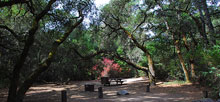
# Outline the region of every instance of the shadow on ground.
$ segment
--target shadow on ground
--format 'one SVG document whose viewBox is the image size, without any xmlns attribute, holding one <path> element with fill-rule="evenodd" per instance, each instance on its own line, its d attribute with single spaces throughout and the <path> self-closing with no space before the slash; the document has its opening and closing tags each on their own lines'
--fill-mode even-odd
<svg viewBox="0 0 220 102">
<path fill-rule="evenodd" d="M 202 95 L 201 91 L 197 88 L 196 87 L 191 85 L 192 84 L 178 85 L 170 85 L 158 84 L 157 86 L 153 86 L 150 88 L 150 92 L 146 92 L 146 86 L 148 83 L 145 78 L 144 80 L 129 81 L 122 85 L 103 86 L 97 81 L 93 81 L 73 82 L 69 84 L 71 85 L 61 85 L 51 84 L 39 85 L 31 88 L 26 95 L 24 102 L 61 102 L 61 91 L 63 90 L 67 90 L 67 97 L 68 97 L 67 101 L 70 102 L 189 102 L 193 100 L 200 99 Z M 87 83 L 91 83 L 95 84 L 95 91 L 93 92 L 85 92 L 84 89 L 84 84 L 86 84 Z M 102 99 L 97 98 L 98 96 L 98 87 L 103 87 L 104 98 Z M 127 90 L 129 93 L 129 95 L 116 95 L 117 91 L 119 91 L 120 90 Z"/>
</svg>

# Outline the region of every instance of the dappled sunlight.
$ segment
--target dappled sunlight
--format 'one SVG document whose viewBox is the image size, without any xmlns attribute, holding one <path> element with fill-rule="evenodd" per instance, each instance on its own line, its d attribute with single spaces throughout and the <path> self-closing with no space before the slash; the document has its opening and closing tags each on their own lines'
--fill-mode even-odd
<svg viewBox="0 0 220 102">
<path fill-rule="evenodd" d="M 139 77 L 141 78 L 134 78 L 124 79 L 125 81 L 125 83 L 129 83 L 138 82 L 138 81 L 141 82 L 146 82 L 147 80 L 147 78 L 143 77 Z"/>
<path fill-rule="evenodd" d="M 71 95 L 72 96 L 69 98 L 77 99 L 75 98 L 83 100 L 91 99 L 88 97 L 77 95 Z"/>
<path fill-rule="evenodd" d="M 66 89 L 73 90 L 79 87 L 76 85 L 62 85 L 50 84 L 46 84 L 44 85 L 42 87 L 42 85 L 31 87 L 27 93 L 27 95 L 37 93 L 47 92 L 58 91 L 58 92 Z"/>
<path fill-rule="evenodd" d="M 68 102 L 186 102 L 194 100 L 199 99 L 202 97 L 202 92 L 197 88 L 191 84 L 175 84 L 171 85 L 171 84 L 168 85 L 158 81 L 157 86 L 151 86 L 150 88 L 150 92 L 146 92 L 146 85 L 148 84 L 148 80 L 145 79 L 147 78 L 130 78 L 128 79 L 123 79 L 128 83 L 121 85 L 102 86 L 99 81 L 95 80 L 91 81 L 79 81 L 73 82 L 69 85 L 43 84 L 45 85 L 36 85 L 29 90 L 26 95 L 24 102 L 60 102 L 61 100 L 61 91 L 63 90 L 67 90 L 67 98 Z M 92 92 L 84 91 L 84 85 L 87 83 L 92 83 L 96 86 L 94 92 Z M 99 99 L 98 96 L 98 87 L 102 87 L 103 89 L 103 99 Z M 125 90 L 129 92 L 129 95 L 117 95 L 117 92 L 121 90 Z"/>
</svg>

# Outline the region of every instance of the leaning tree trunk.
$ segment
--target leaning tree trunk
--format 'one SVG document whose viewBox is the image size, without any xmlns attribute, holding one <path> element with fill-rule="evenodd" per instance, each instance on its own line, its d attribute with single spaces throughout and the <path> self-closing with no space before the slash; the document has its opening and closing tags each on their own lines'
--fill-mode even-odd
<svg viewBox="0 0 220 102">
<path fill-rule="evenodd" d="M 150 82 L 153 86 L 154 85 L 156 84 L 156 80 L 154 68 L 154 62 L 152 58 L 150 53 L 149 52 L 145 47 L 138 43 L 134 36 L 124 28 L 121 26 L 119 27 L 122 28 L 127 35 L 139 49 L 140 49 L 145 53 L 148 60 L 149 72 L 150 72 L 149 76 Z"/>
<path fill-rule="evenodd" d="M 123 57 L 122 57 L 118 54 L 116 54 L 115 57 L 120 60 L 128 64 L 129 65 L 133 67 L 131 68 L 135 68 L 137 70 L 141 70 L 145 72 L 149 78 L 150 79 L 152 79 L 152 76 L 150 70 L 149 72 L 149 68 L 138 65 L 130 61 Z"/>
<path fill-rule="evenodd" d="M 183 57 L 181 53 L 181 50 L 179 46 L 179 40 L 177 40 L 174 32 L 172 32 L 171 31 L 171 28 L 169 26 L 167 21 L 165 19 L 165 24 L 168 31 L 169 31 L 169 33 L 170 31 L 172 35 L 172 38 L 174 42 L 174 45 L 176 49 L 177 54 L 181 64 L 182 69 L 183 69 L 186 82 L 190 82 L 190 80 L 188 72 L 186 67 L 185 64 Z"/>
<path fill-rule="evenodd" d="M 27 78 L 18 90 L 17 93 L 16 101 L 13 102 L 23 102 L 23 97 L 24 99 L 25 94 L 27 91 L 32 85 L 41 73 L 47 70 L 52 62 L 52 60 L 60 44 L 62 44 L 75 28 L 80 24 L 81 24 L 84 18 L 83 17 L 73 25 L 66 31 L 62 37 L 55 41 L 54 42 L 46 60 L 42 62 L 36 70 Z"/>
<path fill-rule="evenodd" d="M 212 23 L 211 17 L 207 6 L 206 0 L 201 0 L 204 12 L 205 12 L 205 16 L 206 20 L 205 20 L 211 34 L 211 35 L 210 37 L 212 42 L 215 46 L 216 42 L 216 41 L 214 37 L 215 36 L 215 32 L 214 27 Z"/>
<path fill-rule="evenodd" d="M 214 37 L 215 33 L 215 31 L 212 23 L 211 18 L 207 5 L 206 0 L 195 0 L 194 2 L 196 6 L 199 11 L 201 20 L 202 21 L 202 25 L 205 26 L 205 23 L 207 25 L 210 33 L 211 33 L 210 38 L 212 40 L 210 40 L 212 44 L 216 44 L 216 41 Z M 205 15 L 204 17 L 203 10 L 205 14 Z"/>
<path fill-rule="evenodd" d="M 199 6 L 199 11 L 201 23 L 200 23 L 198 19 L 197 22 L 198 23 L 197 26 L 200 33 L 203 37 L 208 45 L 209 43 L 209 41 L 207 36 L 206 31 L 205 18 L 202 11 L 200 7 Z"/>
<path fill-rule="evenodd" d="M 182 68 L 184 72 L 186 82 L 190 82 L 190 80 L 188 72 L 186 67 L 185 64 L 184 60 L 182 56 L 180 47 L 179 46 L 179 40 L 175 39 L 175 37 L 174 32 L 172 35 L 174 43 L 175 49 L 176 47 L 177 54 L 181 64 Z"/>
<path fill-rule="evenodd" d="M 25 45 L 23 50 L 18 60 L 15 65 L 13 70 L 13 74 L 11 79 L 10 81 L 10 85 L 9 89 L 7 102 L 16 102 L 18 84 L 20 79 L 20 70 L 21 70 L 23 66 L 31 46 L 33 45 L 34 40 L 34 36 L 37 30 L 39 25 L 38 25 L 40 20 L 45 16 L 50 9 L 52 5 L 56 0 L 51 0 L 43 11 L 34 18 L 32 26 L 28 33 L 29 33 L 28 38 L 25 42 Z"/>
<path fill-rule="evenodd" d="M 183 38 L 184 44 L 186 48 L 188 53 L 190 53 L 190 57 L 189 60 L 191 68 L 191 75 L 194 80 L 196 76 L 195 71 L 194 59 L 192 55 L 193 51 L 193 48 L 191 48 L 187 41 L 186 36 L 184 33 L 182 34 Z M 192 53 L 189 52 L 192 51 Z"/>
<path fill-rule="evenodd" d="M 152 85 L 155 85 L 156 83 L 155 73 L 154 68 L 154 63 L 150 54 L 148 52 L 146 55 L 148 59 L 148 63 L 149 71 L 151 73 L 148 74 L 150 79 L 150 83 L 152 83 Z"/>
<path fill-rule="evenodd" d="M 200 17 L 200 20 L 197 18 L 191 15 L 190 15 L 196 24 L 198 31 L 203 38 L 206 44 L 207 44 L 208 46 L 209 42 L 206 32 L 206 29 L 204 28 L 206 28 L 204 19 L 202 18 L 204 17 Z M 203 14 L 200 14 L 200 16 L 203 16 Z M 201 19 L 201 23 L 200 21 Z"/>
</svg>

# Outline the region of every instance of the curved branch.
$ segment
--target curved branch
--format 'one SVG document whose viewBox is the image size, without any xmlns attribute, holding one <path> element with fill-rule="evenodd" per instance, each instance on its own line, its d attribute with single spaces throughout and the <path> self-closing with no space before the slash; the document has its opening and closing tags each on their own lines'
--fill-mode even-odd
<svg viewBox="0 0 220 102">
<path fill-rule="evenodd" d="M 145 11 L 143 10 L 141 10 L 140 6 L 139 9 L 144 15 L 144 18 L 136 27 L 132 32 L 132 33 L 136 31 L 143 23 L 145 23 L 147 16 L 147 15 L 146 11 L 150 9 L 152 5 L 152 3 L 150 3 L 150 6 L 149 4 Z"/>
<path fill-rule="evenodd" d="M 19 41 L 20 41 L 20 39 L 18 35 L 11 29 L 7 26 L 5 25 L 0 25 L 0 28 L 4 29 L 8 31 Z"/>
<path fill-rule="evenodd" d="M 145 14 L 144 12 L 144 18 L 136 27 L 132 32 L 132 33 L 136 31 L 143 23 L 145 23 L 147 16 L 146 12 Z"/>
<path fill-rule="evenodd" d="M 135 37 L 128 31 L 124 28 L 125 27 L 120 26 L 121 29 L 123 29 L 124 33 L 133 41 L 135 45 L 139 48 L 145 53 L 148 55 L 150 55 L 149 51 L 137 41 Z"/>
<path fill-rule="evenodd" d="M 17 94 L 18 83 L 20 78 L 19 76 L 21 75 L 19 75 L 22 68 L 26 59 L 26 57 L 27 57 L 31 46 L 33 45 L 34 41 L 35 34 L 37 31 L 39 26 L 39 22 L 41 18 L 45 16 L 46 14 L 50 9 L 52 5 L 56 0 L 50 0 L 49 2 L 43 11 L 35 17 L 32 23 L 32 27 L 31 28 L 28 32 L 29 34 L 27 40 L 25 41 L 25 45 L 22 52 L 19 57 L 18 60 L 14 66 L 12 79 L 10 83 L 8 98 L 7 102 L 16 102 L 16 100 L 21 101 L 22 101 L 23 97 L 24 97 L 21 92 L 20 97 L 18 93 Z M 18 99 L 15 98 L 20 98 Z"/>
<path fill-rule="evenodd" d="M 82 18 L 73 25 L 66 31 L 62 37 L 55 41 L 54 42 L 51 49 L 50 50 L 50 51 L 47 58 L 41 63 L 40 63 L 38 68 L 27 78 L 19 89 L 17 93 L 18 97 L 17 95 L 18 100 L 19 98 L 23 98 L 24 96 L 24 95 L 34 82 L 41 73 L 47 70 L 52 62 L 52 60 L 56 52 L 58 47 L 59 47 L 59 45 L 63 43 L 75 28 L 79 26 L 82 22 L 84 18 L 83 16 Z"/>
<path fill-rule="evenodd" d="M 119 54 L 115 54 L 114 57 L 126 63 L 134 68 L 138 70 L 141 70 L 147 73 L 148 72 L 148 68 L 146 67 L 141 66 L 134 63 L 130 61 L 125 58 L 120 56 Z"/>
<path fill-rule="evenodd" d="M 77 55 L 83 59 L 87 60 L 92 58 L 100 54 L 104 53 L 108 53 L 109 52 L 105 50 L 101 50 L 96 52 L 95 53 L 83 56 L 84 55 L 80 54 L 81 53 L 76 50 L 78 49 L 72 48 Z"/>
</svg>

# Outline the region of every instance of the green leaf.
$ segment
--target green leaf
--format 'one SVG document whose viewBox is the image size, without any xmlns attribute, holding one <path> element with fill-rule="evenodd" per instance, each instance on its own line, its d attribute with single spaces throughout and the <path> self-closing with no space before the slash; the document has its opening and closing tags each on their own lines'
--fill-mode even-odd
<svg viewBox="0 0 220 102">
<path fill-rule="evenodd" d="M 216 70 L 216 68 L 215 67 L 211 67 L 212 70 Z"/>
</svg>

